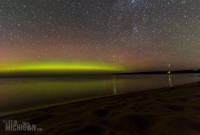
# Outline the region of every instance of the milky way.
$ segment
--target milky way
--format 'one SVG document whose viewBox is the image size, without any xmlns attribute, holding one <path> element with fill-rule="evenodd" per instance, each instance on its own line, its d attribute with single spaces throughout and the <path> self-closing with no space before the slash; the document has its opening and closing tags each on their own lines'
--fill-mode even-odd
<svg viewBox="0 0 200 135">
<path fill-rule="evenodd" d="M 12 65 L 46 63 L 89 63 L 90 66 L 95 64 L 102 65 L 116 66 L 124 69 L 122 72 L 154 71 L 159 70 L 170 70 L 193 69 L 200 68 L 200 0 L 1 0 L 0 5 L 0 67 L 15 67 Z"/>
</svg>

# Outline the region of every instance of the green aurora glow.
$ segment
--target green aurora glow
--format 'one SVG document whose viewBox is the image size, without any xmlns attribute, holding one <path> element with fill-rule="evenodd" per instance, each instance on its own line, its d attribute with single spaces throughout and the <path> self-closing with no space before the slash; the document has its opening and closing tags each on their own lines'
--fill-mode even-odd
<svg viewBox="0 0 200 135">
<path fill-rule="evenodd" d="M 104 64 L 104 65 L 96 63 L 84 63 L 82 62 L 78 63 L 74 63 L 56 62 L 39 62 L 35 63 L 30 63 L 16 64 L 0 66 L 0 74 L 5 74 L 3 75 L 11 74 L 9 75 L 16 74 L 14 75 L 21 74 L 38 74 L 36 73 L 45 74 L 62 74 L 67 73 L 65 74 L 71 73 L 69 74 L 78 73 L 110 73 L 123 72 L 127 70 L 126 68 L 114 65 Z"/>
</svg>

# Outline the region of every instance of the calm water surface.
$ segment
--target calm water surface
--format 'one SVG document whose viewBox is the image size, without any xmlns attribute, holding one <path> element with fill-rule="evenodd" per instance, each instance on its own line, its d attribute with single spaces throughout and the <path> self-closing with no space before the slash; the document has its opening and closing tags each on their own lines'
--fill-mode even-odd
<svg viewBox="0 0 200 135">
<path fill-rule="evenodd" d="M 147 90 L 164 87 L 172 87 L 176 85 L 186 84 L 188 83 L 200 81 L 200 74 L 190 74 L 172 75 L 164 74 L 162 75 L 124 75 L 102 76 L 76 76 L 54 77 L 27 77 L 5 78 L 0 78 L 0 116 L 4 115 L 19 112 L 31 110 L 71 102 L 105 96 L 111 95 L 115 95 L 125 93 Z"/>
</svg>

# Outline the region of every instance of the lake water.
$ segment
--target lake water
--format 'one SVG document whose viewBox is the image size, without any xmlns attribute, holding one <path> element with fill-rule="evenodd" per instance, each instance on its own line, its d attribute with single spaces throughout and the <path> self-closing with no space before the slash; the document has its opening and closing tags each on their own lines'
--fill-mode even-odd
<svg viewBox="0 0 200 135">
<path fill-rule="evenodd" d="M 4 78 L 0 78 L 0 116 L 8 114 L 42 108 L 76 101 L 106 96 L 139 91 L 147 90 L 164 87 L 172 87 L 176 85 L 186 84 L 188 83 L 200 81 L 200 74 L 165 74 L 161 75 L 119 75 L 97 76 L 74 76 L 52 77 L 26 77 Z"/>
</svg>

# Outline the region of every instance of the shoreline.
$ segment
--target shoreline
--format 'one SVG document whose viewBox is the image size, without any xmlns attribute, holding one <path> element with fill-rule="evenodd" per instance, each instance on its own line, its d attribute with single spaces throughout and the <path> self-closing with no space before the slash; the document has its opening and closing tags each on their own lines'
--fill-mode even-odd
<svg viewBox="0 0 200 135">
<path fill-rule="evenodd" d="M 37 124 L 37 127 L 40 127 L 44 130 L 36 134 L 57 134 L 62 133 L 69 134 L 103 134 L 107 135 L 116 134 L 182 134 L 196 134 L 200 133 L 200 110 L 200 81 L 195 83 L 185 84 L 172 87 L 168 87 L 142 91 L 122 94 L 109 96 L 75 102 L 65 104 L 36 110 L 3 116 L 0 116 L 1 120 L 18 120 L 18 124 L 24 121 L 29 122 L 33 124 Z M 14 132 L 5 132 L 5 126 L 2 122 L 0 125 L 0 133 L 10 134 Z M 20 134 L 22 132 L 15 132 L 16 134 Z"/>
</svg>

